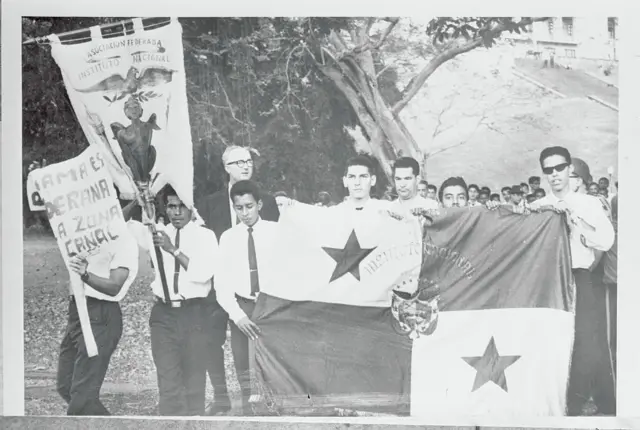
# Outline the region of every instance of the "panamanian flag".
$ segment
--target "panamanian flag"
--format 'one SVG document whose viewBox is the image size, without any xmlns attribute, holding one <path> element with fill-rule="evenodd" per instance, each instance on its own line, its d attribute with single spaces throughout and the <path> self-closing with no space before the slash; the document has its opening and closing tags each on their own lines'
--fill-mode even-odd
<svg viewBox="0 0 640 430">
<path fill-rule="evenodd" d="M 423 235 L 417 220 L 397 220 L 382 211 L 368 210 L 357 213 L 343 204 L 328 209 L 299 204 L 285 211 L 281 220 L 291 268 L 277 289 L 260 295 L 253 317 L 263 334 L 253 346 L 252 366 L 261 398 L 289 414 L 321 413 L 338 408 L 381 413 L 418 416 L 457 415 L 547 416 L 564 415 L 573 335 L 574 286 L 571 278 L 569 244 L 562 216 L 550 212 L 519 215 L 504 207 L 492 212 L 482 207 L 451 209 L 432 213 Z M 419 297 L 428 290 L 423 301 L 413 302 L 411 298 L 398 308 L 396 297 Z M 423 330 L 407 332 L 407 322 L 413 318 Z M 414 312 L 426 308 L 427 313 Z"/>
</svg>

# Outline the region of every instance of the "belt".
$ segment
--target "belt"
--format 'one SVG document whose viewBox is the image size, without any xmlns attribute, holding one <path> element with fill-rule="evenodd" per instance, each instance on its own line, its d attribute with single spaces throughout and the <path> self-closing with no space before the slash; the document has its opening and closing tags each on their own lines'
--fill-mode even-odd
<svg viewBox="0 0 640 430">
<path fill-rule="evenodd" d="M 167 303 L 160 297 L 156 296 L 156 302 L 165 306 L 173 308 L 180 308 L 189 306 L 194 305 L 201 304 L 204 302 L 204 298 L 195 298 L 179 300 L 171 300 Z"/>
<path fill-rule="evenodd" d="M 109 300 L 99 299 L 94 297 L 85 295 L 86 302 L 110 303 L 118 303 L 120 302 Z M 71 295 L 69 297 L 71 303 L 75 303 L 76 301 L 75 296 Z"/>
<path fill-rule="evenodd" d="M 255 303 L 257 300 L 259 293 L 257 293 L 256 296 L 248 298 L 246 297 L 241 296 L 237 294 L 235 294 L 236 299 L 241 301 L 246 302 Z"/>
</svg>

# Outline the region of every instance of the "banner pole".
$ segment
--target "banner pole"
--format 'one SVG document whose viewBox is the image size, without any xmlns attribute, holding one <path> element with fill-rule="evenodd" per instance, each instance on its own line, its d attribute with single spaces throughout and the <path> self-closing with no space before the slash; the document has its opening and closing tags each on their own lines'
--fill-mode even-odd
<svg viewBox="0 0 640 430">
<path fill-rule="evenodd" d="M 125 20 L 121 20 L 117 22 L 104 24 L 97 26 L 102 30 L 107 30 L 119 27 L 122 27 L 122 30 L 113 32 L 108 35 L 112 36 L 121 32 L 126 35 L 126 25 L 132 24 L 132 19 L 127 19 Z M 171 22 L 171 18 L 144 18 L 142 23 L 147 23 L 149 27 L 153 27 L 154 28 L 161 25 L 167 24 Z M 22 43 L 24 45 L 41 44 L 50 42 L 50 36 L 46 36 L 42 37 L 36 37 L 28 39 Z M 87 28 L 83 28 L 79 29 L 57 34 L 58 37 L 66 37 L 88 32 L 91 31 Z M 155 20 L 162 20 L 157 22 L 149 22 Z M 86 39 L 90 39 L 89 35 Z"/>
</svg>

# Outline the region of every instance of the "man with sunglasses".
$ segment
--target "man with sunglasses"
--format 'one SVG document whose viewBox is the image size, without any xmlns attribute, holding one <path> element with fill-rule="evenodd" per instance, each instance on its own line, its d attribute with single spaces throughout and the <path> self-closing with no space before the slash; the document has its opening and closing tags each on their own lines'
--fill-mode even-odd
<svg viewBox="0 0 640 430">
<path fill-rule="evenodd" d="M 570 233 L 570 241 L 572 270 L 576 286 L 575 336 L 574 347 L 567 399 L 567 411 L 570 416 L 585 415 L 585 407 L 592 399 L 600 414 L 615 415 L 615 398 L 612 367 L 608 355 L 608 348 L 606 332 L 606 303 L 604 290 L 593 284 L 590 269 L 596 260 L 596 251 L 607 251 L 613 246 L 614 232 L 612 224 L 596 198 L 573 191 L 570 177 L 576 170 L 569 152 L 566 148 L 555 146 L 546 148 L 540 153 L 540 164 L 553 192 L 531 204 L 533 208 L 542 209 L 549 207 L 566 214 Z"/>
<path fill-rule="evenodd" d="M 228 175 L 228 186 L 196 202 L 196 207 L 207 227 L 214 231 L 219 242 L 223 233 L 241 222 L 233 209 L 230 194 L 231 187 L 240 180 L 250 180 L 254 172 L 254 162 L 250 152 L 247 148 L 238 146 L 228 146 L 221 157 L 225 170 Z M 227 412 L 231 409 L 225 376 L 223 346 L 226 340 L 228 316 L 216 299 L 214 279 L 214 286 L 208 299 L 211 307 L 211 334 L 210 359 L 207 369 L 211 383 L 214 388 L 214 403 L 208 406 L 206 410 L 206 415 L 217 415 Z M 274 197 L 264 192 L 261 196 L 262 206 L 259 213 L 261 219 L 274 222 L 278 221 L 280 213 Z"/>
</svg>

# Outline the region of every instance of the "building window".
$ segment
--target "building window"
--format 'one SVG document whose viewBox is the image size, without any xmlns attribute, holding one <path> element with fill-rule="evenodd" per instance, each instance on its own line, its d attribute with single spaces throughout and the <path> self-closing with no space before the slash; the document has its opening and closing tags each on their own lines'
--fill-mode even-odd
<svg viewBox="0 0 640 430">
<path fill-rule="evenodd" d="M 562 19 L 562 23 L 564 34 L 570 37 L 574 36 L 573 35 L 573 18 L 571 17 L 563 17 Z"/>
<path fill-rule="evenodd" d="M 609 38 L 612 39 L 616 39 L 617 18 L 608 18 L 608 28 Z"/>
<path fill-rule="evenodd" d="M 565 53 L 566 57 L 571 58 L 576 58 L 576 53 L 575 49 L 565 49 Z"/>
</svg>

